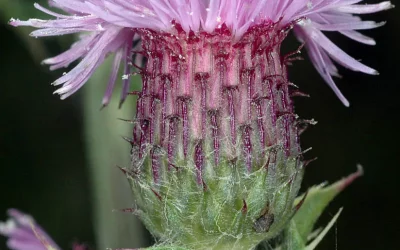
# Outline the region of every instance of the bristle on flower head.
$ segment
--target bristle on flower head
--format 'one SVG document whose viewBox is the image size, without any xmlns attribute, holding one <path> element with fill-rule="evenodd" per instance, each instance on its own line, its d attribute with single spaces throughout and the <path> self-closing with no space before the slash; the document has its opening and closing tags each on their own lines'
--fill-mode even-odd
<svg viewBox="0 0 400 250">
<path fill-rule="evenodd" d="M 134 31 L 138 28 L 143 28 L 166 32 L 173 30 L 173 21 L 182 25 L 182 29 L 186 32 L 212 32 L 223 24 L 231 31 L 232 39 L 238 40 L 253 26 L 265 21 L 277 23 L 283 27 L 294 21 L 299 20 L 294 26 L 297 37 L 306 44 L 311 60 L 318 71 L 344 104 L 348 106 L 348 102 L 335 85 L 332 76 L 339 75 L 333 61 L 353 70 L 369 74 L 377 74 L 377 72 L 349 56 L 326 37 L 321 31 L 336 31 L 356 41 L 371 45 L 375 44 L 374 40 L 356 31 L 378 27 L 384 23 L 367 22 L 352 14 L 364 14 L 382 11 L 394 7 L 389 1 L 382 2 L 378 4 L 362 5 L 357 4 L 362 0 L 279 0 L 275 1 L 259 0 L 150 0 L 50 0 L 50 5 L 65 11 L 69 15 L 59 14 L 34 3 L 36 8 L 54 17 L 54 20 L 30 19 L 26 21 L 11 19 L 10 24 L 14 26 L 31 26 L 39 29 L 30 34 L 35 37 L 63 35 L 67 34 L 84 32 L 79 41 L 72 46 L 69 50 L 57 56 L 44 61 L 52 70 L 65 67 L 76 60 L 81 59 L 80 63 L 70 71 L 54 82 L 53 85 L 63 85 L 55 93 L 60 94 L 62 99 L 66 98 L 77 91 L 85 83 L 104 60 L 109 53 L 114 53 L 115 57 L 109 82 L 103 100 L 103 105 L 107 105 L 110 99 L 119 70 L 121 62 L 125 64 L 121 103 L 125 99 L 129 89 L 129 76 L 131 72 L 132 48 L 140 38 Z"/>
</svg>

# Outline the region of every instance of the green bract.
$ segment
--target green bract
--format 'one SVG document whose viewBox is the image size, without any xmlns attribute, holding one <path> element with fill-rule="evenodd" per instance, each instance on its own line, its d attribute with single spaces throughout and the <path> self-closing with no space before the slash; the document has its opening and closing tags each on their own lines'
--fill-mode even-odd
<svg viewBox="0 0 400 250">
<path fill-rule="evenodd" d="M 277 165 L 276 173 L 272 174 L 267 169 L 260 167 L 249 174 L 241 161 L 234 164 L 224 160 L 218 167 L 206 169 L 203 184 L 197 184 L 195 166 L 189 162 L 184 163 L 172 171 L 163 171 L 159 183 L 155 183 L 151 179 L 139 177 L 145 173 L 132 174 L 128 172 L 128 178 L 131 185 L 138 209 L 135 213 L 140 217 L 151 233 L 163 243 L 172 243 L 192 249 L 252 249 L 262 241 L 274 237 L 279 234 L 294 214 L 296 210 L 293 203 L 299 189 L 303 171 L 298 169 L 299 160 L 290 159 Z"/>
</svg>

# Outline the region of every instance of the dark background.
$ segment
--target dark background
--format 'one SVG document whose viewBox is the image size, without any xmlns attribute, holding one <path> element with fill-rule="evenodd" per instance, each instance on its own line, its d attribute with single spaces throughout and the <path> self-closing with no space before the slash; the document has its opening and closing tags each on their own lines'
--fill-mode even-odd
<svg viewBox="0 0 400 250">
<path fill-rule="evenodd" d="M 309 157 L 317 156 L 318 160 L 309 165 L 303 186 L 307 187 L 327 180 L 332 182 L 355 171 L 358 163 L 364 165 L 365 175 L 354 183 L 331 204 L 320 221 L 324 226 L 342 205 L 344 210 L 336 226 L 328 235 L 318 249 L 354 250 L 359 249 L 400 249 L 398 241 L 400 220 L 397 203 L 400 173 L 399 127 L 400 69 L 400 8 L 373 15 L 371 19 L 388 21 L 384 27 L 363 33 L 375 37 L 378 43 L 375 47 L 360 44 L 336 35 L 330 36 L 342 49 L 380 72 L 380 76 L 370 76 L 340 68 L 343 79 L 337 79 L 336 83 L 351 103 L 350 108 L 344 107 L 314 69 L 309 61 L 297 62 L 290 70 L 291 80 L 312 96 L 308 99 L 296 100 L 297 113 L 303 117 L 316 119 L 318 124 L 310 128 L 302 137 L 303 148 L 312 147 Z M 0 84 L 0 220 L 5 220 L 7 207 L 16 207 L 32 214 L 63 248 L 68 250 L 74 241 L 95 242 L 91 218 L 90 186 L 88 182 L 87 158 L 85 154 L 81 100 L 82 94 L 77 94 L 64 101 L 51 94 L 55 89 L 50 84 L 60 72 L 51 72 L 35 61 L 13 28 L 4 21 L 0 24 Z M 45 39 L 46 46 L 53 56 L 66 48 L 52 39 Z M 293 39 L 285 44 L 290 48 L 296 48 Z M 0 249 L 5 249 L 4 240 L 0 239 Z"/>
</svg>

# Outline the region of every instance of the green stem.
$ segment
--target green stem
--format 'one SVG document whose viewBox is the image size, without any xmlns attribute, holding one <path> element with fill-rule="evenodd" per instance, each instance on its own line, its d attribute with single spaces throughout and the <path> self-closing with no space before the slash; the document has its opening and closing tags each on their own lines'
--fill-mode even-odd
<svg viewBox="0 0 400 250">
<path fill-rule="evenodd" d="M 93 198 L 93 214 L 95 234 L 97 239 L 97 249 L 114 248 L 131 248 L 143 246 L 147 243 L 142 226 L 138 220 L 133 215 L 120 212 L 113 212 L 113 209 L 120 209 L 134 206 L 130 189 L 125 177 L 116 166 L 129 166 L 130 162 L 130 158 L 129 154 L 130 148 L 122 138 L 121 140 L 121 135 L 129 135 L 131 126 L 125 122 L 120 121 L 116 118 L 131 118 L 133 114 L 133 110 L 134 104 L 127 101 L 122 109 L 118 109 L 118 98 L 113 98 L 109 106 L 100 111 L 101 103 L 111 66 L 109 59 L 97 71 L 83 89 L 84 93 L 83 102 L 84 106 L 85 140 L 88 155 L 88 159 L 91 179 Z M 115 86 L 120 86 L 118 81 Z M 119 92 L 118 88 L 114 92 Z"/>
</svg>

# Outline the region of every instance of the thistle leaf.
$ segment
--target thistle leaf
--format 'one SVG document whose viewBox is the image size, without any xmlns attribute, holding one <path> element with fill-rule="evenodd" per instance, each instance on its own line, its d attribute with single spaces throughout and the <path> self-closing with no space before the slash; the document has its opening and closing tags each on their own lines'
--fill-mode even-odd
<svg viewBox="0 0 400 250">
<path fill-rule="evenodd" d="M 339 210 L 320 234 L 304 249 L 307 250 L 314 250 L 315 248 L 321 241 L 332 227 L 335 223 L 340 215 L 343 209 L 344 208 L 340 208 Z"/>
<path fill-rule="evenodd" d="M 327 226 L 316 237 L 314 233 L 315 240 L 310 245 L 306 247 L 307 242 L 313 233 L 313 229 L 316 222 L 324 210 L 331 201 L 343 190 L 356 179 L 363 174 L 363 169 L 359 164 L 357 172 L 354 173 L 333 184 L 328 186 L 324 183 L 317 186 L 312 187 L 309 191 L 304 203 L 293 218 L 288 228 L 286 229 L 284 237 L 283 249 L 298 249 L 313 250 L 326 234 L 333 225 L 342 210 L 338 212 Z M 300 202 L 304 195 L 296 198 L 295 205 Z"/>
</svg>

